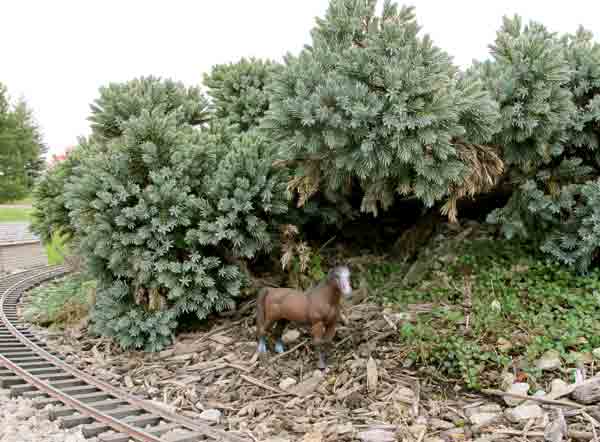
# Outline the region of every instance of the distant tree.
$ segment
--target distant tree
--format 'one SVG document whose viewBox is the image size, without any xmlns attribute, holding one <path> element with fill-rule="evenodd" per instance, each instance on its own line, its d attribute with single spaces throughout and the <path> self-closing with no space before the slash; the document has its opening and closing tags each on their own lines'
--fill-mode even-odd
<svg viewBox="0 0 600 442">
<path fill-rule="evenodd" d="M 69 216 L 69 211 L 66 206 L 66 185 L 73 176 L 75 170 L 81 163 L 83 157 L 89 153 L 92 147 L 86 139 L 81 138 L 77 146 L 69 148 L 62 154 L 52 156 L 52 160 L 48 167 L 37 181 L 32 193 L 32 203 L 33 207 L 31 229 L 46 242 L 50 242 L 54 234 L 61 235 L 62 240 L 68 242 L 74 239 L 76 232 L 75 228 Z"/>
<path fill-rule="evenodd" d="M 0 202 L 5 202 L 22 198 L 32 189 L 35 179 L 39 176 L 45 165 L 44 155 L 48 151 L 42 140 L 40 131 L 33 118 L 32 112 L 27 106 L 24 100 L 19 100 L 15 106 L 11 105 L 6 87 L 0 83 Z"/>
</svg>

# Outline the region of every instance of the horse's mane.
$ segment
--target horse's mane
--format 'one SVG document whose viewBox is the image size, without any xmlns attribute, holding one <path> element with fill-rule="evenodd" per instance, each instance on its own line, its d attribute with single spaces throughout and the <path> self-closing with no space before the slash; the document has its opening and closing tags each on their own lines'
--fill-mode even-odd
<svg viewBox="0 0 600 442">
<path fill-rule="evenodd" d="M 327 275 L 315 284 L 307 289 L 305 292 L 306 295 L 309 296 L 314 293 L 317 289 L 324 287 L 327 283 L 329 279 L 329 275 Z"/>
<path fill-rule="evenodd" d="M 335 272 L 339 269 L 346 266 L 341 265 L 337 265 L 331 269 L 320 281 L 306 290 L 305 293 L 306 295 L 310 295 L 318 289 L 321 288 L 329 283 L 330 279 Z"/>
</svg>

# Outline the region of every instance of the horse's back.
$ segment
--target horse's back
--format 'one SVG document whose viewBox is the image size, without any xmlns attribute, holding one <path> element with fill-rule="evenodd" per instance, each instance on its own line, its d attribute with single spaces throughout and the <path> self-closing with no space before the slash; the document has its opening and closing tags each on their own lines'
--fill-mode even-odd
<svg viewBox="0 0 600 442">
<path fill-rule="evenodd" d="M 277 288 L 275 289 L 269 289 L 265 306 L 268 316 L 274 320 L 283 319 L 294 321 L 306 321 L 307 301 L 305 294 L 301 291 L 287 288 Z"/>
</svg>

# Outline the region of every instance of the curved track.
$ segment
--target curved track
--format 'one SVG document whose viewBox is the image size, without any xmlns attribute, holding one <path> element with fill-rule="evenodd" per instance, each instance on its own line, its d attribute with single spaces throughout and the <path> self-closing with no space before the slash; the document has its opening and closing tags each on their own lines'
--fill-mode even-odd
<svg viewBox="0 0 600 442">
<path fill-rule="evenodd" d="M 36 339 L 17 317 L 17 303 L 24 292 L 41 283 L 68 273 L 68 268 L 61 266 L 42 266 L 0 278 L 0 388 L 9 388 L 12 396 L 35 398 L 34 406 L 41 408 L 49 404 L 55 405 L 50 414 L 52 419 L 60 418 L 62 427 L 67 428 L 82 425 L 82 432 L 86 438 L 94 437 L 103 442 L 127 442 L 131 440 L 146 442 L 178 442 L 217 441 L 248 442 L 248 440 L 237 435 L 210 427 L 208 424 L 170 413 L 100 380 L 67 364 L 55 352 L 49 352 L 45 344 Z"/>
</svg>

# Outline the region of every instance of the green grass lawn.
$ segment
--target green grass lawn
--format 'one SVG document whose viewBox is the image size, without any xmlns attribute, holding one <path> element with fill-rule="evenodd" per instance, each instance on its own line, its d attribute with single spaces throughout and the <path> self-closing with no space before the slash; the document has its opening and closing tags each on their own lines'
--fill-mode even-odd
<svg viewBox="0 0 600 442">
<path fill-rule="evenodd" d="M 19 222 L 21 221 L 26 222 L 30 221 L 30 216 L 33 209 L 19 208 L 9 208 L 0 206 L 0 223 L 5 222 Z"/>
<path fill-rule="evenodd" d="M 28 197 L 18 200 L 12 201 L 6 204 L 15 205 L 31 205 L 33 200 L 31 196 L 28 196 Z"/>
<path fill-rule="evenodd" d="M 67 249 L 63 239 L 59 234 L 56 233 L 52 235 L 52 241 L 45 246 L 49 265 L 58 265 L 63 263 L 65 254 L 67 251 Z"/>
</svg>

